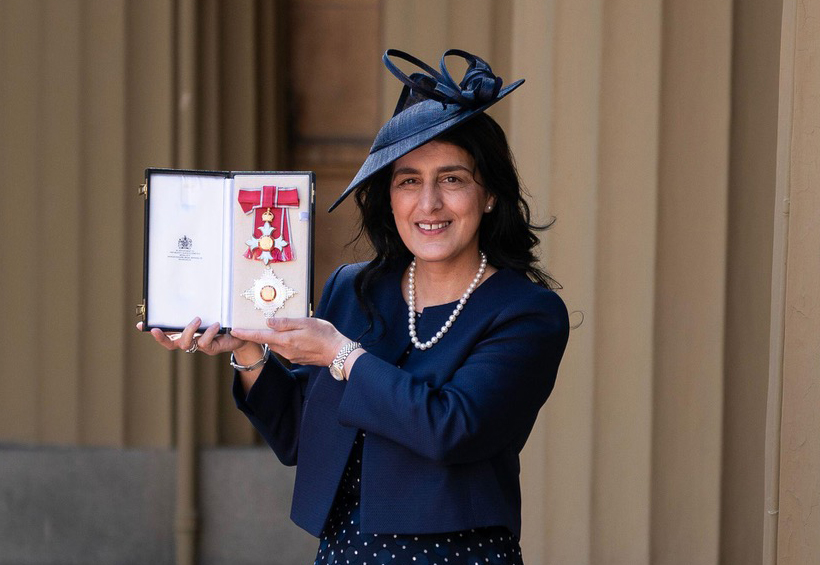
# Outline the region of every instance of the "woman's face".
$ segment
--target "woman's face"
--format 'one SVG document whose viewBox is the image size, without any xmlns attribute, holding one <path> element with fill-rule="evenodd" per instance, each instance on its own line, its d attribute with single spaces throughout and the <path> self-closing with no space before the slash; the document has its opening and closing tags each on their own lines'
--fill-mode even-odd
<svg viewBox="0 0 820 565">
<path fill-rule="evenodd" d="M 494 204 L 495 198 L 490 196 L 474 175 L 475 163 L 469 153 L 460 147 L 446 142 L 431 141 L 395 161 L 390 186 L 391 207 L 400 236 L 405 245 L 417 259 L 417 263 L 447 263 L 451 266 L 467 264 L 473 267 L 478 256 L 479 225 L 488 205 Z"/>
</svg>

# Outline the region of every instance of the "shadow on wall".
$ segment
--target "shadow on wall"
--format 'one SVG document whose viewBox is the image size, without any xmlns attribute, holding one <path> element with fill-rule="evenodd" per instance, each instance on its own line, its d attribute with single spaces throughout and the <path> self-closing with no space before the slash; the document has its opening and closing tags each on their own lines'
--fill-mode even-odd
<svg viewBox="0 0 820 565">
<path fill-rule="evenodd" d="M 90 564 L 135 563 L 174 564 L 175 451 L 169 450 L 133 450 L 0 446 L 0 565 L 85 563 Z M 318 541 L 291 523 L 289 517 L 294 468 L 282 467 L 267 448 L 202 449 L 200 457 L 198 564 L 290 564 L 312 562 Z"/>
</svg>

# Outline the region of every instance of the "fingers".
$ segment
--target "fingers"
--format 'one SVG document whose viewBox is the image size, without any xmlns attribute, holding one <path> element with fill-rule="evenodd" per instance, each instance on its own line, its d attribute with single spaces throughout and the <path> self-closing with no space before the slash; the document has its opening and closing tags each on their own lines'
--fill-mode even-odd
<svg viewBox="0 0 820 565">
<path fill-rule="evenodd" d="M 185 350 L 189 350 L 193 347 L 195 338 L 197 338 L 196 332 L 201 324 L 201 318 L 195 317 L 185 328 L 177 341 L 178 347 Z"/>
<path fill-rule="evenodd" d="M 198 344 L 200 349 L 208 349 L 211 345 L 220 328 L 220 324 L 215 322 L 208 327 L 202 334 L 198 339 Z"/>
<path fill-rule="evenodd" d="M 161 330 L 157 328 L 152 328 L 150 332 L 153 338 L 162 346 L 169 350 L 172 350 L 177 348 L 175 341 L 173 340 L 166 334 Z"/>
<path fill-rule="evenodd" d="M 269 328 L 279 331 L 292 331 L 304 327 L 304 318 L 287 318 L 283 317 L 281 318 L 269 318 L 266 322 Z"/>
<path fill-rule="evenodd" d="M 279 332 L 289 332 L 304 329 L 305 323 L 303 318 L 269 318 L 266 322 L 270 330 L 260 330 L 232 329 L 230 333 L 233 336 L 243 340 L 256 342 L 262 344 L 266 343 L 271 344 L 281 342 L 283 338 L 276 335 Z"/>
<path fill-rule="evenodd" d="M 168 350 L 181 349 L 185 350 L 191 348 L 194 342 L 194 339 L 200 335 L 197 331 L 201 323 L 201 319 L 197 317 L 188 324 L 182 332 L 170 333 L 166 333 L 158 328 L 152 328 L 150 332 L 155 341 Z M 138 329 L 142 330 L 143 322 L 137 324 Z"/>
<path fill-rule="evenodd" d="M 246 341 L 252 341 L 260 344 L 269 343 L 275 332 L 268 330 L 231 329 L 230 334 L 239 339 Z"/>
</svg>

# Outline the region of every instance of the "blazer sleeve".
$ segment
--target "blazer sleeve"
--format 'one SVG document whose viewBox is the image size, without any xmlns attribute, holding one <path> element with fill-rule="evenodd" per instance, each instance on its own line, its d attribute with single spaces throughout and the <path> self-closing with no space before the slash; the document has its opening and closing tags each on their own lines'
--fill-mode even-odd
<svg viewBox="0 0 820 565">
<path fill-rule="evenodd" d="M 297 452 L 303 405 L 309 376 L 316 367 L 294 364 L 291 370 L 287 368 L 272 354 L 256 381 L 246 396 L 237 370 L 235 372 L 232 392 L 237 407 L 246 415 L 250 422 L 272 449 L 281 462 L 286 465 L 295 465 L 297 461 Z M 315 316 L 323 319 L 337 276 L 346 265 L 342 265 L 327 279 Z"/>
<path fill-rule="evenodd" d="M 533 425 L 539 410 L 553 389 L 559 364 L 568 339 L 569 328 L 567 312 L 562 300 L 553 292 L 540 292 L 518 300 L 503 309 L 450 380 L 438 388 L 370 354 L 363 354 L 354 364 L 340 405 L 339 418 L 341 424 L 365 429 L 390 439 L 427 458 L 449 464 L 466 463 L 488 458 L 511 446 L 521 449 Z M 438 347 L 447 347 L 446 340 Z"/>
</svg>

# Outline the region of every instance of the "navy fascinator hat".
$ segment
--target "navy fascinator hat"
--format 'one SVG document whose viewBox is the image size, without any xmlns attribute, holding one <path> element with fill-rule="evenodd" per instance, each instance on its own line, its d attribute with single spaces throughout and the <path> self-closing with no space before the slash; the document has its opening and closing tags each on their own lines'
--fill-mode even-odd
<svg viewBox="0 0 820 565">
<path fill-rule="evenodd" d="M 368 156 L 353 180 L 327 212 L 332 211 L 353 191 L 377 172 L 409 152 L 493 105 L 523 83 L 523 78 L 502 89 L 503 80 L 492 73 L 492 69 L 484 60 L 463 50 L 453 49 L 447 50 L 441 57 L 439 72 L 413 56 L 397 49 L 388 49 L 382 59 L 387 69 L 405 84 L 392 117 L 378 132 Z M 445 58 L 451 55 L 462 57 L 468 62 L 468 68 L 462 80 L 456 84 L 446 67 Z M 416 65 L 427 73 L 415 72 L 408 77 L 391 61 L 390 57 L 398 57 Z"/>
</svg>

